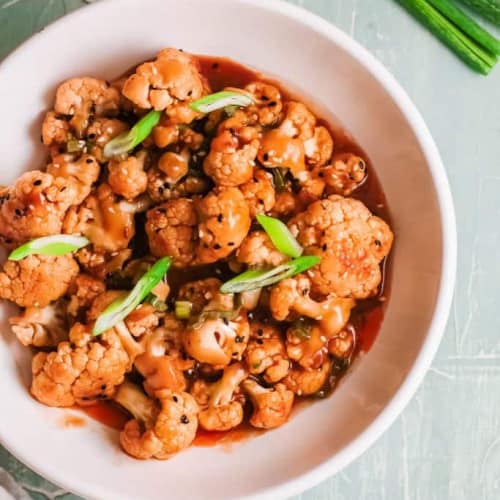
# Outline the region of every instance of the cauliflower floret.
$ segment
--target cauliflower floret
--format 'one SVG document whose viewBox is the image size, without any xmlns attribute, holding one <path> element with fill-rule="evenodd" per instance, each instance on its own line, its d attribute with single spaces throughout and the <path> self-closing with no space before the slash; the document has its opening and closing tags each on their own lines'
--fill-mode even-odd
<svg viewBox="0 0 500 500">
<path fill-rule="evenodd" d="M 262 82 L 253 82 L 246 85 L 245 90 L 251 94 L 257 103 L 244 109 L 245 113 L 251 116 L 255 114 L 257 116 L 255 121 L 264 126 L 270 126 L 276 123 L 279 119 L 283 107 L 281 95 L 279 89 L 272 85 Z"/>
<path fill-rule="evenodd" d="M 102 250 L 92 250 L 87 247 L 85 247 L 76 252 L 75 256 L 83 270 L 90 275 L 95 278 L 102 281 L 116 273 L 120 272 L 123 268 L 125 263 L 132 257 L 132 250 L 128 248 L 109 253 Z"/>
<path fill-rule="evenodd" d="M 158 257 L 163 256 L 170 256 L 173 260 L 175 265 L 180 266 L 189 265 L 195 257 L 196 239 L 196 232 L 197 218 L 193 200 L 184 198 L 171 200 L 148 211 L 145 227 L 149 242 L 150 250 L 152 254 Z"/>
<path fill-rule="evenodd" d="M 255 381 L 251 379 L 248 379 L 243 382 L 242 386 L 251 399 L 253 407 L 253 413 L 250 419 L 250 423 L 253 427 L 268 429 L 277 427 L 283 424 L 287 421 L 292 409 L 294 398 L 294 393 L 286 388 L 285 384 L 279 383 L 270 388 L 265 388 L 261 386 Z"/>
<path fill-rule="evenodd" d="M 345 359 L 349 357 L 354 350 L 356 341 L 355 332 L 354 328 L 348 326 L 336 335 L 329 341 L 328 345 L 328 349 L 329 353 L 339 359 Z"/>
<path fill-rule="evenodd" d="M 169 184 L 175 184 L 183 178 L 188 173 L 189 167 L 188 162 L 189 158 L 189 154 L 179 154 L 169 151 L 164 153 L 163 153 L 158 162 L 158 169 L 165 174 L 165 181 Z"/>
<path fill-rule="evenodd" d="M 190 446 L 196 435 L 198 424 L 198 407 L 193 397 L 189 393 L 166 390 L 158 392 L 158 405 L 144 394 L 138 387 L 126 382 L 119 389 L 114 399 L 133 415 L 134 419 L 128 422 L 120 435 L 120 443 L 123 449 L 130 455 L 139 459 L 167 459 L 172 455 Z"/>
<path fill-rule="evenodd" d="M 98 180 L 100 172 L 100 166 L 93 156 L 86 154 L 81 155 L 76 161 L 72 155 L 66 154 L 62 154 L 54 157 L 51 162 L 47 167 L 47 173 L 53 175 L 55 178 L 60 177 L 73 186 L 75 195 L 72 201 L 72 205 L 80 205 L 91 192 L 92 184 Z"/>
<path fill-rule="evenodd" d="M 147 62 L 138 66 L 134 74 L 127 79 L 122 90 L 123 95 L 139 107 L 147 109 L 152 107 L 157 110 L 162 110 L 178 101 L 189 101 L 198 99 L 209 90 L 205 78 L 201 75 L 198 61 L 191 55 L 172 48 L 168 48 L 160 51 L 156 59 L 152 62 Z"/>
<path fill-rule="evenodd" d="M 199 243 L 196 262 L 200 264 L 208 264 L 226 257 L 242 243 L 250 228 L 250 218 L 248 206 L 240 190 L 236 188 L 216 188 L 205 197 L 195 202 L 199 222 L 198 231 Z"/>
<path fill-rule="evenodd" d="M 297 361 L 300 365 L 306 368 L 318 368 L 323 362 L 327 354 L 327 345 L 329 340 L 343 329 L 349 319 L 350 313 L 355 304 L 354 300 L 347 298 L 330 297 L 320 302 L 313 300 L 309 295 L 311 284 L 310 279 L 302 275 L 298 275 L 295 277 L 286 279 L 275 285 L 271 290 L 269 306 L 273 315 L 279 322 L 293 317 L 294 313 L 316 321 L 318 323 L 302 322 L 289 328 L 287 335 L 287 353 L 290 359 Z"/>
<path fill-rule="evenodd" d="M 11 301 L 22 307 L 35 307 L 42 308 L 66 294 L 71 283 L 79 271 L 77 263 L 70 254 L 59 256 L 30 255 L 19 261 L 7 261 L 0 275 L 0 297 Z"/>
<path fill-rule="evenodd" d="M 219 292 L 222 282 L 216 278 L 207 278 L 200 280 L 186 283 L 181 286 L 178 293 L 178 300 L 189 301 L 192 305 L 191 311 L 193 315 L 199 315 L 210 303 L 212 309 L 227 311 L 233 310 L 233 296 L 230 294 L 223 294 Z"/>
<path fill-rule="evenodd" d="M 265 231 L 257 230 L 249 233 L 241 244 L 236 253 L 236 258 L 238 262 L 252 266 L 264 267 L 269 266 L 275 267 L 287 261 L 288 259 L 285 255 L 278 251 Z"/>
<path fill-rule="evenodd" d="M 43 347 L 53 347 L 67 338 L 67 332 L 68 328 L 65 308 L 66 304 L 64 301 L 59 301 L 41 308 L 33 307 L 26 308 L 20 315 L 8 318 L 12 331 L 21 343 L 26 346 Z"/>
<path fill-rule="evenodd" d="M 322 126 L 318 126 L 314 128 L 314 133 L 312 137 L 304 141 L 305 154 L 309 165 L 314 166 L 322 166 L 327 164 L 331 158 L 334 146 L 333 140 L 327 128 Z"/>
<path fill-rule="evenodd" d="M 135 337 L 139 337 L 146 334 L 150 334 L 158 325 L 159 321 L 159 317 L 157 316 L 155 307 L 147 303 L 141 304 L 128 315 L 125 320 L 125 323 L 131 334 Z"/>
<path fill-rule="evenodd" d="M 116 88 L 110 86 L 107 82 L 93 78 L 87 77 L 81 78 L 73 78 L 66 81 L 58 87 L 56 94 L 54 109 L 56 113 L 71 116 L 70 125 L 78 137 L 83 137 L 85 131 L 89 124 L 89 118 L 92 116 L 112 116 L 118 113 L 120 101 L 120 95 Z"/>
<path fill-rule="evenodd" d="M 267 168 L 288 168 L 293 177 L 299 179 L 303 176 L 306 169 L 304 142 L 298 138 L 289 136 L 284 133 L 280 127 L 266 131 L 263 135 L 260 145 L 257 157 L 260 163 Z"/>
<path fill-rule="evenodd" d="M 163 320 L 162 326 L 157 328 L 145 338 L 146 346 L 145 352 L 135 359 L 135 367 L 144 378 L 143 386 L 149 396 L 155 396 L 158 391 L 167 389 L 178 392 L 186 390 L 187 385 L 184 372 L 194 367 L 194 361 L 187 358 L 180 353 L 181 340 L 184 330 L 184 324 L 173 315 L 167 314 Z"/>
<path fill-rule="evenodd" d="M 241 360 L 249 338 L 249 326 L 247 317 L 245 312 L 239 312 L 235 318 L 229 319 L 224 315 L 209 309 L 211 306 L 209 302 L 205 310 L 207 314 L 202 313 L 199 320 L 195 323 L 187 328 L 183 336 L 183 342 L 185 351 L 192 357 L 200 362 L 215 365 L 226 366 L 233 360 Z"/>
<path fill-rule="evenodd" d="M 288 224 L 291 230 L 305 250 L 305 254 L 321 256 L 321 262 L 307 272 L 311 278 L 313 291 L 320 294 L 332 293 L 340 297 L 350 297 L 361 299 L 371 296 L 376 293 L 381 280 L 380 262 L 389 253 L 392 243 L 393 235 L 388 225 L 380 218 L 372 215 L 361 201 L 333 195 L 325 199 L 314 202 L 302 213 L 293 218 Z"/>
<path fill-rule="evenodd" d="M 326 383 L 330 374 L 331 364 L 330 360 L 326 357 L 324 361 L 320 367 L 315 369 L 306 369 L 302 367 L 293 366 L 286 378 L 282 381 L 288 389 L 292 391 L 298 396 L 306 396 L 318 393 Z"/>
<path fill-rule="evenodd" d="M 199 177 L 192 175 L 188 175 L 175 184 L 169 182 L 170 178 L 158 168 L 154 167 L 147 170 L 147 188 L 148 194 L 153 201 L 157 203 L 183 197 L 190 197 L 193 195 L 206 194 L 209 190 L 212 183 L 207 177 Z"/>
<path fill-rule="evenodd" d="M 224 369 L 221 379 L 213 384 L 209 384 L 200 379 L 195 382 L 191 390 L 192 394 L 200 407 L 199 420 L 200 425 L 205 429 L 211 431 L 226 431 L 238 426 L 242 421 L 244 416 L 243 411 L 244 398 L 239 391 L 239 385 L 248 377 L 248 372 L 241 363 L 234 363 Z"/>
<path fill-rule="evenodd" d="M 302 205 L 302 200 L 298 200 L 300 199 L 290 191 L 283 191 L 275 194 L 276 200 L 272 210 L 270 214 L 280 219 L 287 218 L 291 215 L 299 213 L 301 209 Z"/>
<path fill-rule="evenodd" d="M 254 169 L 253 178 L 239 187 L 249 207 L 250 215 L 252 219 L 258 214 L 269 212 L 275 206 L 275 192 L 273 184 L 272 175 L 268 172 L 262 169 Z"/>
<path fill-rule="evenodd" d="M 332 160 L 332 164 L 324 167 L 319 170 L 327 186 L 327 193 L 348 196 L 362 184 L 366 178 L 367 174 L 366 163 L 361 157 L 351 153 L 341 153 L 334 156 Z"/>
<path fill-rule="evenodd" d="M 19 177 L 14 186 L 4 190 L 0 197 L 0 235 L 6 245 L 11 245 L 13 241 L 20 242 L 43 236 L 60 233 L 65 213 L 72 204 L 76 196 L 75 186 L 67 183 L 65 179 L 35 170 L 27 172 Z"/>
<path fill-rule="evenodd" d="M 48 111 L 45 116 L 42 125 L 42 143 L 47 146 L 58 145 L 66 143 L 68 139 L 68 135 L 70 131 L 70 126 L 67 120 L 66 120 L 61 116 L 52 111 Z"/>
<path fill-rule="evenodd" d="M 87 197 L 85 201 L 77 207 L 72 207 L 65 217 L 63 229 L 66 234 L 84 234 L 93 243 L 94 249 L 114 252 L 126 248 L 135 233 L 134 213 L 130 209 L 124 210 L 119 201 L 115 199 L 115 195 L 109 185 L 101 184 L 94 193 Z"/>
<path fill-rule="evenodd" d="M 72 282 L 68 290 L 69 302 L 67 308 L 67 313 L 74 317 L 79 316 L 82 311 L 84 311 L 90 307 L 96 297 L 105 291 L 105 284 L 100 280 L 96 279 L 89 275 L 81 273 Z"/>
<path fill-rule="evenodd" d="M 203 166 L 204 171 L 208 176 L 212 178 L 216 185 L 223 186 L 238 186 L 247 182 L 252 179 L 256 156 L 259 149 L 259 134 L 256 128 L 248 127 L 244 127 L 238 130 L 232 129 L 230 130 L 224 129 L 212 140 L 209 153 L 206 157 Z"/>
<path fill-rule="evenodd" d="M 119 336 L 114 329 L 108 331 L 96 338 L 91 335 L 90 327 L 79 323 L 75 323 L 69 333 L 70 342 L 60 342 L 55 352 L 41 352 L 35 355 L 32 362 L 32 368 L 33 378 L 31 388 L 31 392 L 36 399 L 49 406 L 57 406 L 68 407 L 76 404 L 85 405 L 91 404 L 97 400 L 110 397 L 114 394 L 116 386 L 122 383 L 130 362 L 129 356 L 123 346 Z"/>
<path fill-rule="evenodd" d="M 316 123 L 316 118 L 302 102 L 290 101 L 285 104 L 285 116 L 279 127 L 280 131 L 286 136 L 294 138 L 298 138 L 302 141 L 305 141 L 313 137 Z"/>
<path fill-rule="evenodd" d="M 147 153 L 142 152 L 134 156 L 130 156 L 123 160 L 113 160 L 108 163 L 108 181 L 109 185 L 114 192 L 128 200 L 132 200 L 146 191 L 148 181 L 148 177 L 144 169 Z"/>
<path fill-rule="evenodd" d="M 202 199 L 192 200 L 183 198 L 169 201 L 149 211 L 147 215 L 146 229 L 152 254 L 158 257 L 168 255 L 174 259 L 174 265 L 180 266 L 211 263 L 228 256 L 232 251 L 238 247 L 250 228 L 249 210 L 241 193 L 237 188 L 215 189 Z"/>
<path fill-rule="evenodd" d="M 250 326 L 251 330 L 251 337 L 244 355 L 244 358 L 251 374 L 263 374 L 264 380 L 268 383 L 274 383 L 279 381 L 285 377 L 289 371 L 290 363 L 287 357 L 285 343 L 278 329 L 273 326 L 257 322 L 252 322 Z"/>
</svg>

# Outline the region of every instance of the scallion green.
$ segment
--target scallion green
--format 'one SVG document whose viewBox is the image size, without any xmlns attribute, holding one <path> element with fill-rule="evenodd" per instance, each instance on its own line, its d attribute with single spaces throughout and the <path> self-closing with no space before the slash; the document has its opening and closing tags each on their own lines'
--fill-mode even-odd
<svg viewBox="0 0 500 500">
<path fill-rule="evenodd" d="M 171 261 L 170 257 L 165 257 L 158 260 L 138 281 L 130 293 L 116 300 L 107 307 L 96 320 L 93 330 L 93 335 L 98 335 L 108 330 L 127 317 L 148 295 L 151 291 L 163 278 L 170 267 Z"/>
<path fill-rule="evenodd" d="M 189 102 L 189 107 L 195 111 L 202 113 L 209 113 L 216 110 L 233 106 L 244 107 L 255 103 L 254 99 L 248 94 L 242 92 L 228 91 L 221 91 L 203 97 L 190 103 Z"/>
<path fill-rule="evenodd" d="M 268 216 L 259 213 L 256 217 L 261 226 L 262 226 L 270 238 L 275 247 L 282 253 L 290 257 L 296 258 L 303 254 L 303 249 L 285 224 L 281 221 L 279 219 Z"/>
<path fill-rule="evenodd" d="M 42 237 L 33 240 L 22 245 L 16 249 L 9 255 L 8 259 L 17 261 L 33 254 L 37 254 L 53 256 L 60 256 L 77 250 L 89 244 L 90 242 L 86 237 L 74 235 L 60 235 L 54 235 Z"/>
</svg>

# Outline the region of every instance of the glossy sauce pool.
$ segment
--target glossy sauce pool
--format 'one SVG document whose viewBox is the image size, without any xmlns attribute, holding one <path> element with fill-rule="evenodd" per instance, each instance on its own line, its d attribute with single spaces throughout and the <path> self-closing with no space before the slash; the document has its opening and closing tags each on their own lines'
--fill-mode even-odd
<svg viewBox="0 0 500 500">
<path fill-rule="evenodd" d="M 367 352 L 375 341 L 381 325 L 390 290 L 390 260 L 383 263 L 383 278 L 379 296 L 359 302 L 351 314 L 350 322 L 355 331 L 356 347 L 351 358 L 344 368 L 340 367 L 332 378 L 330 389 L 325 395 L 332 391 L 354 357 L 360 352 Z M 318 117 L 318 123 L 328 128 L 334 140 L 334 151 L 338 153 L 346 151 L 355 153 L 365 159 L 369 173 L 362 186 L 358 188 L 352 196 L 360 200 L 374 213 L 390 224 L 391 220 L 383 191 L 368 156 L 362 149 L 342 128 L 339 123 L 332 123 Z M 304 101 L 301 97 L 290 92 L 277 81 L 270 79 L 251 69 L 225 58 L 206 56 L 198 56 L 202 71 L 209 82 L 213 92 L 228 87 L 242 87 L 254 80 L 264 80 L 280 88 L 281 94 L 288 99 L 293 98 Z M 193 445 L 200 446 L 229 445 L 263 433 L 245 424 L 226 432 L 211 432 L 199 429 Z M 131 415 L 112 402 L 99 401 L 96 405 L 82 408 L 88 416 L 106 425 L 121 430 Z M 169 283 L 175 289 L 184 282 L 214 275 L 214 266 L 205 266 L 188 273 L 172 270 L 169 274 Z M 302 407 L 318 398 L 303 398 L 294 406 L 294 412 L 299 411 Z M 224 265 L 219 270 L 221 279 L 225 273 Z"/>
</svg>

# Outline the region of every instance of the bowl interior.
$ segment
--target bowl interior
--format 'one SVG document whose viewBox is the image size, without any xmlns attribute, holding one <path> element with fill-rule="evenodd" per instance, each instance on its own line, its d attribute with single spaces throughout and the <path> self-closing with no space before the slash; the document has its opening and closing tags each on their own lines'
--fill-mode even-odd
<svg viewBox="0 0 500 500">
<path fill-rule="evenodd" d="M 299 490 L 339 469 L 366 448 L 383 427 L 377 418 L 395 397 L 427 341 L 441 285 L 444 246 L 442 214 L 433 177 L 421 143 L 407 117 L 378 78 L 357 57 L 367 57 L 333 28 L 328 32 L 314 18 L 273 2 L 218 0 L 111 0 L 82 10 L 49 27 L 9 58 L 0 70 L 0 92 L 4 125 L 0 139 L 4 165 L 0 172 L 0 184 L 12 182 L 23 170 L 39 168 L 44 160 L 39 140 L 42 112 L 50 106 L 57 84 L 69 76 L 92 75 L 109 79 L 164 47 L 175 46 L 192 52 L 226 56 L 278 77 L 312 98 L 324 117 L 334 114 L 370 156 L 385 191 L 393 219 L 396 242 L 392 255 L 392 292 L 383 327 L 372 350 L 362 357 L 331 398 L 301 409 L 287 425 L 259 437 L 225 448 L 193 448 L 166 462 L 143 462 L 132 460 L 117 450 L 117 433 L 90 421 L 82 428 L 66 428 L 63 424 L 64 415 L 75 410 L 55 410 L 38 405 L 28 394 L 29 364 L 27 355 L 12 339 L 5 321 L 11 309 L 1 305 L 0 392 L 3 405 L 0 423 L 0 439 L 20 458 L 47 477 L 88 498 L 208 498 L 222 499 L 259 493 L 273 498 Z"/>
</svg>

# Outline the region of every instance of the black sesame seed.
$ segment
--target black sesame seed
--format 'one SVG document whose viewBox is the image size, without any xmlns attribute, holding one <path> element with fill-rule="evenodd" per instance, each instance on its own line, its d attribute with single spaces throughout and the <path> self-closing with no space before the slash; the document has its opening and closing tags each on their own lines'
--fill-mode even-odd
<svg viewBox="0 0 500 500">
<path fill-rule="evenodd" d="M 260 205 L 264 205 L 264 201 L 260 198 L 259 197 L 258 202 Z"/>
<path fill-rule="evenodd" d="M 361 171 L 365 170 L 366 166 L 365 162 L 362 160 L 359 161 L 359 167 Z"/>
<path fill-rule="evenodd" d="M 43 144 L 43 136 L 40 136 L 40 140 Z"/>
<path fill-rule="evenodd" d="M 262 340 L 264 339 L 260 339 L 260 338 L 256 340 L 257 344 L 262 345 L 264 341 Z"/>
<path fill-rule="evenodd" d="M 224 317 L 225 318 L 222 318 L 224 323 L 226 326 L 229 325 L 229 321 L 228 319 Z"/>
<path fill-rule="evenodd" d="M 9 238 L 8 238 L 4 240 L 5 244 L 12 244 L 13 242 L 13 240 Z"/>
<path fill-rule="evenodd" d="M 216 62 L 214 62 L 213 64 L 212 62 L 211 68 L 213 69 L 217 69 L 219 66 L 220 65 Z"/>
<path fill-rule="evenodd" d="M 182 415 L 180 419 L 180 422 L 184 424 L 188 424 L 189 422 L 189 420 L 187 416 L 186 415 Z"/>
<path fill-rule="evenodd" d="M 219 243 L 215 243 L 213 247 L 216 251 L 217 250 L 221 248 L 221 245 Z"/>
<path fill-rule="evenodd" d="M 319 172 L 318 175 L 319 178 L 323 178 L 324 177 L 324 173 L 323 172 Z"/>
<path fill-rule="evenodd" d="M 91 158 L 87 158 L 86 161 L 87 164 L 93 163 L 95 161 Z"/>
<path fill-rule="evenodd" d="M 278 104 L 277 103 L 276 101 L 272 101 L 268 103 L 268 106 L 270 107 L 274 107 Z"/>
<path fill-rule="evenodd" d="M 224 220 L 224 216 L 221 214 L 219 214 L 217 218 L 218 222 L 222 222 Z"/>
<path fill-rule="evenodd" d="M 240 343 L 244 341 L 244 337 L 242 336 L 236 336 L 235 338 L 235 342 L 238 343 Z"/>
<path fill-rule="evenodd" d="M 159 194 L 162 195 L 164 191 L 164 189 L 161 185 L 158 189 Z"/>
<path fill-rule="evenodd" d="M 348 178 L 351 180 L 354 180 L 354 178 L 352 174 L 349 174 Z"/>
<path fill-rule="evenodd" d="M 66 186 L 64 186 L 60 188 L 60 192 L 62 192 L 66 190 Z"/>
<path fill-rule="evenodd" d="M 232 355 L 233 357 L 237 357 L 238 356 L 238 352 L 233 352 Z"/>
<path fill-rule="evenodd" d="M 262 95 L 261 98 L 262 101 L 268 101 L 269 99 L 269 97 L 268 96 Z"/>
<path fill-rule="evenodd" d="M 269 156 L 268 153 L 264 153 L 263 155 L 263 159 L 264 161 L 268 161 L 269 160 Z"/>
<path fill-rule="evenodd" d="M 262 329 L 260 327 L 257 331 L 257 335 L 259 336 L 263 336 L 264 333 Z"/>
<path fill-rule="evenodd" d="M 194 90 L 189 90 L 187 94 L 187 96 L 191 97 L 190 96 L 192 95 L 193 91 Z"/>
<path fill-rule="evenodd" d="M 322 246 L 322 250 L 325 251 L 327 250 L 327 244 L 323 244 Z"/>
<path fill-rule="evenodd" d="M 64 146 L 62 146 L 58 148 L 58 150 L 60 154 L 65 153 L 66 150 Z"/>
<path fill-rule="evenodd" d="M 382 244 L 380 240 L 376 239 L 375 242 L 374 242 L 376 246 L 380 247 Z"/>
<path fill-rule="evenodd" d="M 15 209 L 15 214 L 20 217 L 21 215 L 22 217 L 22 210 L 18 208 Z"/>
<path fill-rule="evenodd" d="M 177 396 L 174 395 L 173 397 L 173 401 L 176 402 L 178 402 L 178 400 Z"/>
<path fill-rule="evenodd" d="M 96 134 L 94 133 L 92 133 L 88 135 L 88 139 L 92 140 L 96 138 Z"/>
<path fill-rule="evenodd" d="M 101 386 L 101 390 L 106 390 L 107 386 L 106 384 L 102 384 Z"/>
<path fill-rule="evenodd" d="M 38 186 L 42 184 L 42 180 L 40 179 L 38 179 L 34 181 L 33 184 L 34 186 Z"/>
<path fill-rule="evenodd" d="M 236 244 L 233 242 L 228 242 L 228 246 L 233 246 Z"/>
</svg>

